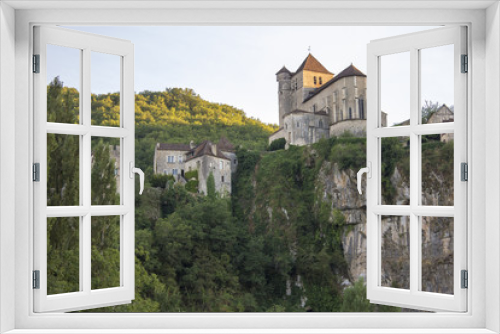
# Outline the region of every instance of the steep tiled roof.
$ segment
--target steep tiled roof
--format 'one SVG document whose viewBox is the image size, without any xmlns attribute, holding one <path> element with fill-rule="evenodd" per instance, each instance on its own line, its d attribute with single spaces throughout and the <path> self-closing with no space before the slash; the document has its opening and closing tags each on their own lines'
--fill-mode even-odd
<svg viewBox="0 0 500 334">
<path fill-rule="evenodd" d="M 185 160 L 187 161 L 200 157 L 207 155 L 208 156 L 212 156 L 217 157 L 223 159 L 229 160 L 221 151 L 217 146 L 215 155 L 212 148 L 214 145 L 212 142 L 208 141 L 203 141 L 201 144 L 196 147 L 188 154 L 188 158 Z"/>
<path fill-rule="evenodd" d="M 168 143 L 159 143 L 158 147 L 157 148 L 158 150 L 162 150 L 181 151 L 188 151 L 191 149 L 189 144 Z"/>
<path fill-rule="evenodd" d="M 222 136 L 219 141 L 217 145 L 217 148 L 223 151 L 226 151 L 231 152 L 235 150 L 234 147 L 234 146 L 226 137 Z"/>
<path fill-rule="evenodd" d="M 358 76 L 365 77 L 367 76 L 363 73 L 353 65 L 352 64 L 331 79 L 322 86 L 313 91 L 313 93 L 307 97 L 304 101 L 305 102 L 309 100 L 315 96 L 317 94 L 328 87 L 335 82 L 342 78 L 352 76 Z"/>
<path fill-rule="evenodd" d="M 309 53 L 305 60 L 303 62 L 296 71 L 295 73 L 297 73 L 304 70 L 318 72 L 322 73 L 333 74 L 326 69 L 313 55 Z"/>
</svg>

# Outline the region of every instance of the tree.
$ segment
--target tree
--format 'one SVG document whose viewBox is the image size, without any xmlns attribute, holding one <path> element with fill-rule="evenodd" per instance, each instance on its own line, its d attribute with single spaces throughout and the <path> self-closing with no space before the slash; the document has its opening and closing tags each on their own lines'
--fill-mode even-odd
<svg viewBox="0 0 500 334">
<path fill-rule="evenodd" d="M 269 145 L 268 151 L 274 151 L 284 149 L 286 145 L 286 139 L 284 138 L 279 138 L 275 140 Z"/>
<path fill-rule="evenodd" d="M 213 199 L 215 199 L 216 195 L 215 180 L 215 179 L 212 172 L 211 171 L 207 179 L 207 192 L 208 198 Z"/>
<path fill-rule="evenodd" d="M 431 116 L 438 110 L 439 106 L 439 102 L 433 103 L 432 102 L 432 101 L 425 100 L 425 105 L 421 107 L 423 108 L 421 109 L 422 117 L 422 124 L 426 124 Z"/>
</svg>

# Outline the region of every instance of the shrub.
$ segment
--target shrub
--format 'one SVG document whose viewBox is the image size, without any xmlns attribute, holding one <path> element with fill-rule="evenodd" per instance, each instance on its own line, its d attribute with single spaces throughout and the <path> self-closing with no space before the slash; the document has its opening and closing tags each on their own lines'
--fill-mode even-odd
<svg viewBox="0 0 500 334">
<path fill-rule="evenodd" d="M 160 174 L 154 174 L 151 178 L 150 182 L 152 187 L 159 188 L 165 188 L 167 184 L 167 182 L 172 181 L 174 181 L 174 177 L 172 175 Z"/>
<path fill-rule="evenodd" d="M 198 171 L 196 170 L 191 171 L 185 172 L 185 179 L 188 181 L 192 179 L 198 180 Z"/>
<path fill-rule="evenodd" d="M 189 180 L 185 185 L 185 189 L 190 192 L 193 193 L 198 193 L 198 189 L 199 181 L 197 180 Z"/>
<path fill-rule="evenodd" d="M 268 151 L 272 151 L 281 150 L 285 148 L 286 143 L 286 139 L 284 138 L 281 138 L 277 139 L 272 142 L 271 143 L 268 148 Z"/>
</svg>

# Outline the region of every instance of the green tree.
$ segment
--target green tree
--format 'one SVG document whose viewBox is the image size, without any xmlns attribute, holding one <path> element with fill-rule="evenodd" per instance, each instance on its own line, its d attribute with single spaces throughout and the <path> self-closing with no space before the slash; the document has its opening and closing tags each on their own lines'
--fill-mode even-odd
<svg viewBox="0 0 500 334">
<path fill-rule="evenodd" d="M 284 138 L 280 138 L 275 140 L 269 145 L 268 151 L 274 151 L 284 149 L 286 145 L 286 139 Z"/>
<path fill-rule="evenodd" d="M 207 179 L 207 194 L 208 198 L 213 200 L 216 196 L 215 179 L 212 172 L 211 171 Z"/>
</svg>

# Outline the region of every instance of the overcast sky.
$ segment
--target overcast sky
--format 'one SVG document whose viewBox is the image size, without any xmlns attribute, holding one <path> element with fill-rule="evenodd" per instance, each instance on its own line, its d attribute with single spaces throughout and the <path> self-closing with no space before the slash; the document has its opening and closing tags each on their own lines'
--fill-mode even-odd
<svg viewBox="0 0 500 334">
<path fill-rule="evenodd" d="M 268 123 L 278 123 L 278 109 L 277 86 L 275 74 L 283 65 L 294 72 L 308 54 L 309 46 L 312 53 L 327 69 L 336 74 L 352 63 L 366 74 L 366 46 L 372 40 L 429 29 L 432 27 L 312 27 L 282 26 L 278 27 L 180 26 L 175 27 L 70 27 L 83 31 L 130 40 L 135 44 L 135 91 L 140 92 L 144 90 L 161 91 L 168 87 L 191 88 L 203 98 L 212 102 L 225 103 L 244 110 L 247 114 Z M 409 86 L 407 61 L 404 55 L 398 55 L 382 62 L 382 110 L 389 112 L 389 125 L 407 119 L 408 110 Z M 423 67 L 422 98 L 453 105 L 453 91 L 449 84 L 453 82 L 449 48 L 441 48 L 440 52 L 429 52 Z M 92 93 L 105 93 L 117 91 L 119 83 L 118 71 L 119 63 L 115 57 L 97 54 L 92 57 Z M 62 52 L 51 47 L 48 56 L 48 79 L 59 74 L 66 85 L 76 87 L 77 83 L 79 57 L 77 52 Z M 438 72 L 441 78 L 436 80 Z M 433 57 L 430 53 L 439 54 Z"/>
</svg>

